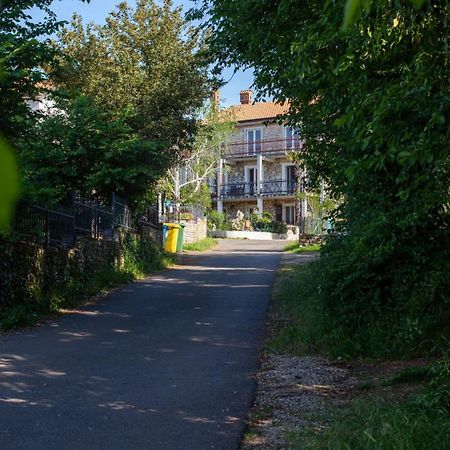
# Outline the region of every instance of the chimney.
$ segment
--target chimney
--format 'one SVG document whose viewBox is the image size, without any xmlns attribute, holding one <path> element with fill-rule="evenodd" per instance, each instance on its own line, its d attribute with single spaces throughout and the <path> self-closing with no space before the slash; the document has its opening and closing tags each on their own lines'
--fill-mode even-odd
<svg viewBox="0 0 450 450">
<path fill-rule="evenodd" d="M 211 102 L 216 104 L 219 105 L 220 103 L 220 90 L 218 89 L 213 89 L 211 93 Z"/>
<path fill-rule="evenodd" d="M 253 101 L 253 91 L 251 90 L 244 90 L 240 91 L 240 103 L 243 104 L 251 104 Z"/>
</svg>

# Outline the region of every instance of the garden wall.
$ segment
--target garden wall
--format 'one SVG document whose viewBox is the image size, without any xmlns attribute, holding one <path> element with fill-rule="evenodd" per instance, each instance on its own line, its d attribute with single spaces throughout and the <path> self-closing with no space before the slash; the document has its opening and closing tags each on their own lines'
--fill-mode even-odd
<svg viewBox="0 0 450 450">
<path fill-rule="evenodd" d="M 187 244 L 195 242 L 204 239 L 207 235 L 207 222 L 206 218 L 198 218 L 191 221 L 181 222 L 185 225 L 184 232 L 184 243 Z"/>
<path fill-rule="evenodd" d="M 51 312 L 63 307 L 70 307 L 79 304 L 83 299 L 93 295 L 110 286 L 130 281 L 137 276 L 143 276 L 154 270 L 162 269 L 163 259 L 159 243 L 131 232 L 123 232 L 117 241 L 91 238 L 92 237 L 78 237 L 73 247 L 46 246 L 32 242 L 15 240 L 7 237 L 0 237 L 0 328 L 7 328 L 31 321 L 23 318 L 30 314 Z M 14 322 L 8 325 L 6 321 Z"/>
<path fill-rule="evenodd" d="M 64 287 L 65 283 L 70 289 L 70 284 L 75 279 L 82 280 L 91 274 L 113 269 L 120 264 L 120 246 L 118 242 L 89 238 L 78 238 L 73 248 L 45 246 L 31 242 L 12 240 L 0 238 L 0 276 L 2 281 L 0 285 L 0 309 L 8 308 L 14 305 L 27 303 L 37 307 L 44 307 L 48 306 L 49 297 Z"/>
</svg>

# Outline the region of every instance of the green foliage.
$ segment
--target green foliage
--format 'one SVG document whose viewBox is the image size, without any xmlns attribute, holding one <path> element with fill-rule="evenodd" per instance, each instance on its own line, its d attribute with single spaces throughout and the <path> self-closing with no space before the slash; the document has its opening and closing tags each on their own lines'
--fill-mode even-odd
<svg viewBox="0 0 450 450">
<path fill-rule="evenodd" d="M 55 55 L 54 51 L 43 38 L 55 32 L 62 26 L 63 22 L 57 21 L 55 14 L 49 9 L 53 0 L 3 0 L 0 5 L 0 109 L 2 113 L 0 117 L 0 129 L 13 145 L 15 145 L 15 139 L 27 133 L 28 120 L 30 113 L 24 101 L 25 98 L 34 98 L 42 87 L 38 83 L 45 80 L 44 69 L 54 62 Z M 30 14 L 32 8 L 39 9 L 44 17 L 38 22 L 34 21 Z M 90 0 L 80 0 L 88 2 Z"/>
<path fill-rule="evenodd" d="M 168 171 L 167 175 L 160 185 L 163 190 L 167 192 L 175 202 L 180 202 L 184 204 L 201 205 L 207 208 L 211 206 L 211 195 L 208 183 L 208 178 L 216 174 L 219 162 L 225 146 L 229 143 L 235 125 L 232 118 L 219 109 L 219 105 L 215 102 L 210 102 L 200 112 L 201 121 L 196 134 L 191 151 L 183 154 L 180 163 Z"/>
<path fill-rule="evenodd" d="M 345 31 L 352 25 L 361 17 L 362 13 L 369 14 L 371 4 L 371 0 L 346 0 L 344 9 L 344 13 L 342 29 Z M 416 9 L 420 9 L 426 0 L 408 0 Z"/>
<path fill-rule="evenodd" d="M 210 237 L 207 237 L 201 240 L 190 244 L 187 244 L 184 246 L 184 250 L 191 251 L 195 251 L 200 252 L 208 250 L 212 248 L 217 245 L 218 241 L 217 240 Z"/>
<path fill-rule="evenodd" d="M 70 191 L 76 190 L 89 195 L 94 192 L 109 199 L 111 192 L 117 192 L 137 203 L 142 203 L 156 182 L 181 155 L 189 152 L 196 130 L 196 111 L 203 103 L 207 90 L 207 67 L 203 56 L 202 43 L 181 16 L 181 10 L 167 0 L 162 7 L 150 0 L 139 0 L 134 10 L 122 2 L 108 17 L 105 25 L 83 25 L 80 17 L 75 17 L 70 28 L 65 28 L 59 35 L 59 40 L 51 45 L 47 42 L 27 42 L 33 36 L 57 31 L 62 24 L 57 22 L 49 7 L 50 1 L 23 2 L 24 6 L 42 6 L 48 16 L 40 29 L 29 21 L 19 7 L 6 6 L 13 18 L 7 23 L 11 26 L 4 35 L 5 42 L 24 32 L 23 40 L 40 54 L 29 61 L 32 65 L 26 73 L 26 92 L 5 78 L 11 103 L 17 103 L 17 112 L 11 112 L 12 118 L 21 116 L 19 120 L 9 118 L 9 130 L 14 130 L 14 144 L 19 148 L 26 195 L 41 201 L 58 201 L 64 199 Z M 40 89 L 46 100 L 52 99 L 57 102 L 51 114 L 39 115 L 28 111 L 22 97 L 34 98 Z M 35 83 L 48 76 L 53 88 Z M 18 132 L 18 121 L 22 124 L 23 132 Z M 21 26 L 20 20 L 25 20 L 25 28 Z"/>
<path fill-rule="evenodd" d="M 12 150 L 5 140 L 0 135 L 0 231 L 6 230 L 9 226 L 13 212 L 14 206 L 19 194 L 19 181 L 18 170 L 14 154 Z"/>
<path fill-rule="evenodd" d="M 180 192 L 180 199 L 183 205 L 189 205 L 197 207 L 202 207 L 206 209 L 210 208 L 212 203 L 211 200 L 211 195 L 209 187 L 203 180 L 196 186 L 192 183 L 181 187 Z"/>
<path fill-rule="evenodd" d="M 370 449 L 379 450 L 416 449 L 421 450 L 434 449 L 447 449 L 450 432 L 449 400 L 450 396 L 450 363 L 448 352 L 445 357 L 430 367 L 410 367 L 390 379 L 391 383 L 415 383 L 427 380 L 427 384 L 422 385 L 421 392 L 401 401 L 388 401 L 372 396 L 354 401 L 348 406 L 334 410 L 324 427 L 319 430 L 309 430 L 291 434 L 290 443 L 294 448 L 311 449 Z"/>
<path fill-rule="evenodd" d="M 221 213 L 216 210 L 210 210 L 207 214 L 207 224 L 208 230 L 215 231 L 217 230 L 220 231 L 230 230 L 230 225 L 228 222 L 227 218 L 224 213 Z"/>
<path fill-rule="evenodd" d="M 320 251 L 321 247 L 321 244 L 317 244 L 301 245 L 296 241 L 287 244 L 284 249 L 285 252 L 292 254 L 307 252 L 316 252 Z"/>
<path fill-rule="evenodd" d="M 362 401 L 354 402 L 351 408 L 342 412 L 337 412 L 329 425 L 320 431 L 305 433 L 292 434 L 289 443 L 293 448 L 316 450 L 324 450 L 328 449 L 339 450 L 363 450 L 367 449 L 376 450 L 408 450 L 412 449 L 421 450 L 446 450 L 448 446 L 448 437 L 450 433 L 450 416 L 446 410 L 438 409 L 428 405 L 422 405 L 419 398 L 398 404 L 390 404 L 382 400 Z"/>
<path fill-rule="evenodd" d="M 287 225 L 281 222 L 274 221 L 271 213 L 267 212 L 263 212 L 262 218 L 259 218 L 257 214 L 253 214 L 251 218 L 251 222 L 252 226 L 255 231 L 269 232 L 277 234 L 286 234 L 287 230 Z"/>
<path fill-rule="evenodd" d="M 321 248 L 321 259 L 307 265 L 292 268 L 281 284 L 282 287 L 277 297 L 280 310 L 289 317 L 289 325 L 280 331 L 273 341 L 274 348 L 278 351 L 298 352 L 302 353 L 306 350 L 315 352 L 319 351 L 334 357 L 406 357 L 426 353 L 441 353 L 448 346 L 446 338 L 450 333 L 447 306 L 436 302 L 430 312 L 428 298 L 423 296 L 427 289 L 434 291 L 434 279 L 424 281 L 424 285 L 417 283 L 413 286 L 403 285 L 400 281 L 404 276 L 393 283 L 396 287 L 395 296 L 388 299 L 381 292 L 373 293 L 373 279 L 367 278 L 368 285 L 359 291 L 356 282 L 349 288 L 343 289 L 348 280 L 341 274 L 348 272 L 344 254 L 330 254 L 326 246 Z M 361 274 L 356 272 L 353 279 L 358 280 Z M 370 268 L 363 268 L 359 269 L 370 273 Z M 348 297 L 342 297 L 342 292 L 347 292 Z M 331 283 L 335 288 L 331 292 Z M 325 298 L 323 291 L 328 294 Z M 325 259 L 327 265 L 322 264 Z M 391 276 L 388 272 L 385 277 Z"/>
<path fill-rule="evenodd" d="M 24 182 L 24 190 L 28 197 L 47 202 L 66 200 L 70 191 L 77 191 L 87 196 L 95 192 L 103 198 L 110 199 L 113 192 L 125 195 L 132 201 L 142 199 L 164 171 L 171 159 L 157 143 L 145 140 L 135 133 L 127 123 L 125 115 L 119 115 L 98 106 L 89 97 L 79 96 L 72 100 L 55 95 L 56 105 L 61 112 L 42 117 L 33 128 L 27 138 L 18 144 Z"/>
<path fill-rule="evenodd" d="M 252 221 L 252 225 L 255 231 L 268 232 L 276 234 L 286 234 L 287 230 L 287 225 L 282 222 L 272 221 L 268 221 L 263 219 L 261 220 Z"/>
<path fill-rule="evenodd" d="M 387 386 L 402 383 L 420 382 L 425 380 L 429 380 L 431 375 L 431 371 L 430 367 L 424 366 L 415 366 L 411 367 L 407 367 L 384 381 L 383 385 Z"/>
<path fill-rule="evenodd" d="M 291 126 L 301 125 L 305 144 L 301 160 L 308 168 L 309 182 L 313 187 L 316 180 L 323 179 L 333 199 L 343 201 L 332 214 L 339 237 L 324 244 L 320 261 L 311 268 L 314 273 L 305 292 L 310 293 L 323 334 L 317 334 L 317 341 L 340 355 L 401 355 L 429 351 L 439 353 L 450 336 L 450 289 L 448 277 L 450 244 L 448 237 L 449 215 L 449 140 L 448 41 L 447 22 L 450 15 L 448 2 L 425 2 L 419 11 L 400 0 L 389 2 L 371 2 L 370 13 L 363 16 L 342 34 L 341 29 L 344 1 L 328 2 L 317 1 L 229 2 L 222 0 L 202 1 L 211 33 L 210 43 L 221 65 L 254 66 L 256 88 L 280 101 L 290 99 L 291 109 L 286 118 Z"/>
<path fill-rule="evenodd" d="M 173 161 L 191 147 L 196 128 L 195 113 L 202 105 L 207 93 L 207 66 L 204 56 L 203 45 L 194 29 L 183 19 L 180 8 L 174 8 L 171 0 L 165 0 L 162 5 L 152 0 L 138 0 L 134 9 L 122 1 L 109 15 L 104 25 L 83 24 L 81 17 L 75 16 L 69 27 L 64 29 L 55 45 L 62 55 L 60 67 L 52 74 L 65 88 L 93 98 L 96 104 L 114 113 L 127 112 L 127 122 L 135 132 L 145 139 L 162 144 Z"/>
<path fill-rule="evenodd" d="M 137 235 L 131 233 L 127 233 L 122 236 L 121 243 L 123 259 L 123 266 L 122 270 L 131 274 L 134 278 L 138 277 L 142 277 L 151 272 L 164 269 L 161 251 L 155 245 L 153 242 L 142 238 Z"/>
</svg>

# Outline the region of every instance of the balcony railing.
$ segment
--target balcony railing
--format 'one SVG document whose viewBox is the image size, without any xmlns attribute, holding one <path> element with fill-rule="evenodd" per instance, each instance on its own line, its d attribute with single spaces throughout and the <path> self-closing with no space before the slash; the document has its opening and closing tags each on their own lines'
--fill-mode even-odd
<svg viewBox="0 0 450 450">
<path fill-rule="evenodd" d="M 293 180 L 285 181 L 287 180 L 272 180 L 268 181 L 261 182 L 261 196 L 293 196 L 297 187 L 297 182 Z M 221 198 L 243 198 L 256 196 L 258 193 L 257 183 L 249 183 L 242 182 L 238 183 L 224 184 L 221 189 Z"/>
<path fill-rule="evenodd" d="M 281 139 L 269 140 L 251 141 L 232 143 L 228 144 L 223 156 L 228 157 L 248 157 L 255 156 L 259 154 L 266 155 L 276 155 L 296 151 L 300 151 L 302 147 L 301 141 L 296 137 L 289 139 Z"/>
</svg>

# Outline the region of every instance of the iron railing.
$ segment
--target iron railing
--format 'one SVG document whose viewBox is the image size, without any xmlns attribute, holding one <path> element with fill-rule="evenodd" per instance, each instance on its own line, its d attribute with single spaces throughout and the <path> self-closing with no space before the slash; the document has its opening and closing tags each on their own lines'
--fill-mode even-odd
<svg viewBox="0 0 450 450">
<path fill-rule="evenodd" d="M 261 196 L 293 196 L 297 188 L 297 182 L 294 180 L 270 180 L 261 182 L 260 191 Z M 239 182 L 237 183 L 233 183 L 222 185 L 221 190 L 221 198 L 235 198 L 256 196 L 258 193 L 258 185 L 256 182 L 252 183 Z"/>
<path fill-rule="evenodd" d="M 204 218 L 205 215 L 204 208 L 185 205 L 174 205 L 168 208 L 167 207 L 163 218 L 165 222 L 196 221 L 199 219 Z"/>
<path fill-rule="evenodd" d="M 298 151 L 301 151 L 303 143 L 296 135 L 292 139 L 277 139 L 253 141 L 245 141 L 226 144 L 228 145 L 224 150 L 224 157 L 251 157 L 259 155 L 257 154 L 268 155 L 275 155 Z"/>
<path fill-rule="evenodd" d="M 73 246 L 78 236 L 87 236 L 99 239 L 113 240 L 117 238 L 117 231 L 121 229 L 129 229 L 155 240 L 160 240 L 160 227 L 153 207 L 149 206 L 143 214 L 136 214 L 128 206 L 125 200 L 113 195 L 111 204 L 107 205 L 95 198 L 89 198 L 73 195 L 71 207 L 58 206 L 50 208 L 45 206 L 22 202 L 17 206 L 14 220 L 11 231 L 14 236 L 20 239 L 30 240 L 45 245 Z"/>
</svg>

